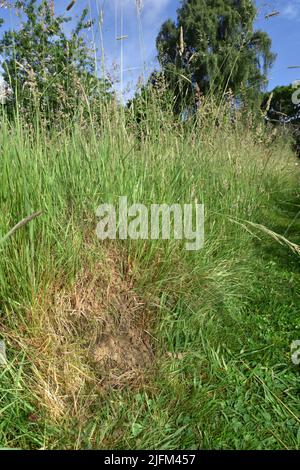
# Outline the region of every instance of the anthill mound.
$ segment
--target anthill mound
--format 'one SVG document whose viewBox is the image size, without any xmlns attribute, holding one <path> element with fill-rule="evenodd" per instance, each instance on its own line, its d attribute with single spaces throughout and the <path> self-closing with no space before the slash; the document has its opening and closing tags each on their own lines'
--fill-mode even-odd
<svg viewBox="0 0 300 470">
<path fill-rule="evenodd" d="M 132 277 L 127 270 L 124 275 L 124 258 L 120 254 L 109 251 L 92 268 L 84 267 L 78 274 L 72 286 L 66 287 L 63 282 L 55 283 L 38 297 L 36 306 L 28 312 L 25 331 L 17 338 L 10 337 L 25 351 L 32 364 L 31 377 L 32 385 L 42 404 L 54 415 L 58 417 L 71 412 L 78 414 L 78 406 L 96 394 L 104 392 L 108 389 L 128 386 L 137 387 L 144 383 L 147 369 L 153 366 L 154 355 L 149 332 L 151 328 L 151 315 L 145 301 L 136 294 Z"/>
</svg>

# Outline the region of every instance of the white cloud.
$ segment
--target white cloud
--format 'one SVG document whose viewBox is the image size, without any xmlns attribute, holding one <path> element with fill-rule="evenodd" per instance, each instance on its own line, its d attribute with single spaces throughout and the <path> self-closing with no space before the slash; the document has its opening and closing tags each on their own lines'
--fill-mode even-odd
<svg viewBox="0 0 300 470">
<path fill-rule="evenodd" d="M 286 6 L 283 8 L 282 13 L 281 11 L 283 17 L 290 20 L 295 20 L 300 18 L 300 2 L 298 1 L 296 2 L 288 2 Z"/>
<path fill-rule="evenodd" d="M 158 21 L 160 25 L 161 16 L 163 13 L 167 8 L 171 2 L 171 0 L 144 0 L 144 20 L 148 23 L 153 23 L 153 27 L 157 28 L 157 24 L 154 24 Z M 142 14 L 143 16 L 143 11 Z"/>
<path fill-rule="evenodd" d="M 104 9 L 104 28 L 103 26 L 106 69 L 107 73 L 117 81 L 114 87 L 120 94 L 120 87 L 121 75 L 123 78 L 123 87 L 125 99 L 132 95 L 135 85 L 140 77 L 147 79 L 151 71 L 158 66 L 156 58 L 157 54 L 156 47 L 156 38 L 162 24 L 165 20 L 174 14 L 174 7 L 176 8 L 180 5 L 180 0 L 97 0 L 98 4 Z M 140 23 L 137 17 L 137 4 L 141 5 L 140 14 Z M 126 87 L 130 87 L 130 92 L 126 91 Z M 123 75 L 121 72 L 121 62 L 122 63 Z M 97 14 L 96 9 L 94 9 L 94 14 Z M 121 41 L 120 37 L 125 37 Z"/>
</svg>

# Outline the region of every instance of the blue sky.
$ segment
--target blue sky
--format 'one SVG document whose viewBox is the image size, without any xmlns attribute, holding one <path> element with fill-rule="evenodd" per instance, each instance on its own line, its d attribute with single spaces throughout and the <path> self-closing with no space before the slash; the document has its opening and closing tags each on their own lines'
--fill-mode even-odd
<svg viewBox="0 0 300 470">
<path fill-rule="evenodd" d="M 130 96 L 139 77 L 145 76 L 157 66 L 155 40 L 161 25 L 167 18 L 176 18 L 176 11 L 180 4 L 180 0 L 140 0 L 141 6 L 140 14 L 137 13 L 136 0 L 78 0 L 70 12 L 74 18 L 86 6 L 90 7 L 94 18 L 99 17 L 98 12 L 103 11 L 103 41 L 105 53 L 105 62 L 106 72 L 119 82 L 116 86 L 120 91 L 120 83 L 123 79 L 123 87 L 125 96 Z M 256 27 L 264 30 L 271 36 L 273 44 L 272 50 L 278 54 L 277 60 L 269 74 L 269 90 L 278 85 L 288 84 L 300 78 L 300 69 L 288 69 L 289 66 L 300 65 L 300 0 L 257 0 L 259 10 Z M 15 26 L 20 21 L 15 14 L 8 9 L 0 8 L 0 15 L 6 20 L 6 27 Z M 100 50 L 101 44 L 101 38 L 98 24 L 96 24 L 93 32 L 89 31 L 89 40 L 95 39 Z M 71 0 L 55 0 L 55 8 L 57 13 L 63 13 Z M 280 11 L 279 15 L 266 20 L 265 15 L 274 11 Z M 122 40 L 116 39 L 121 36 L 128 36 Z M 123 66 L 123 72 L 121 75 L 121 62 Z M 102 66 L 99 62 L 99 71 Z M 71 27 L 70 23 L 67 28 Z"/>
</svg>

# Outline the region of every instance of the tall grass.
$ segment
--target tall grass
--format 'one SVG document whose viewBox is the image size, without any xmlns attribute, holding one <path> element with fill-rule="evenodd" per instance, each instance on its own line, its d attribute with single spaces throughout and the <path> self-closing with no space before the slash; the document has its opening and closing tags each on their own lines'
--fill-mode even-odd
<svg viewBox="0 0 300 470">
<path fill-rule="evenodd" d="M 296 288 L 300 278 L 296 255 L 256 228 L 258 224 L 283 235 L 290 221 L 287 211 L 277 208 L 287 201 L 295 205 L 299 200 L 297 163 L 286 136 L 270 136 L 269 130 L 238 119 L 233 123 L 225 108 L 205 102 L 197 120 L 185 122 L 173 118 L 167 108 L 163 110 L 155 100 L 149 102 L 144 132 L 137 135 L 130 114 L 112 104 L 102 110 L 101 124 L 94 121 L 91 110 L 89 123 L 82 127 L 82 121 L 50 131 L 36 127 L 34 132 L 26 129 L 21 119 L 12 125 L 3 117 L 1 122 L 0 195 L 0 239 L 18 222 L 34 212 L 42 211 L 42 215 L 21 228 L 0 245 L 0 314 L 1 336 L 7 342 L 8 366 L 0 369 L 0 446 L 5 447 L 40 448 L 273 448 L 296 448 L 299 444 L 296 392 L 296 371 L 289 357 L 289 345 L 295 338 L 299 300 Z M 120 241 L 100 242 L 96 236 L 96 207 L 105 202 L 117 204 L 119 196 L 128 196 L 128 203 L 190 203 L 196 201 L 206 204 L 205 247 L 197 252 L 187 252 L 180 241 Z M 121 322 L 139 322 L 142 316 L 155 359 L 133 381 L 126 378 L 135 371 L 127 363 L 122 374 L 106 383 L 107 370 L 93 363 L 90 353 L 110 322 L 117 328 L 131 328 Z M 291 243 L 300 240 L 291 233 Z"/>
</svg>

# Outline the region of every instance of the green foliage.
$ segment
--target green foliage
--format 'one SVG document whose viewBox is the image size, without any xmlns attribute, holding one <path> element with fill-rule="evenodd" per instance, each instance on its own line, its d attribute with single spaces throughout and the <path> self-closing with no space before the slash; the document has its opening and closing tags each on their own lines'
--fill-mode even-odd
<svg viewBox="0 0 300 470">
<path fill-rule="evenodd" d="M 254 2 L 246 0 L 183 0 L 177 14 L 177 23 L 169 20 L 164 23 L 157 38 L 157 46 L 159 53 L 159 61 L 179 102 L 191 95 L 196 84 L 201 93 L 222 93 L 230 88 L 235 95 L 241 95 L 242 88 L 247 90 L 247 95 L 253 100 L 257 94 L 264 86 L 267 80 L 267 73 L 275 58 L 274 54 L 270 51 L 271 41 L 267 34 L 261 31 L 255 31 L 253 26 L 256 13 Z"/>
<path fill-rule="evenodd" d="M 281 86 L 277 87 L 271 92 L 265 94 L 262 106 L 265 109 L 270 98 L 269 108 L 267 111 L 267 115 L 269 120 L 273 122 L 278 122 L 287 123 L 291 121 L 296 122 L 300 122 L 300 99 L 299 103 L 293 102 L 293 94 L 297 99 L 296 95 L 300 96 L 300 93 L 297 94 L 297 89 L 292 85 L 287 86 Z"/>
<path fill-rule="evenodd" d="M 88 26 L 85 11 L 70 38 L 64 34 L 64 17 L 54 17 L 46 2 L 21 1 L 26 18 L 20 30 L 6 33 L 0 43 L 6 66 L 5 77 L 15 89 L 17 117 L 13 124 L 1 115 L 0 202 L 0 239 L 25 216 L 41 210 L 42 215 L 13 234 L 0 247 L 0 338 L 6 341 L 8 365 L 0 366 L 0 448 L 53 449 L 295 449 L 300 447 L 297 388 L 298 370 L 290 358 L 290 343 L 299 337 L 299 260 L 286 244 L 276 243 L 276 232 L 299 244 L 299 172 L 288 141 L 281 135 L 274 141 L 266 126 L 247 123 L 238 109 L 233 123 L 226 103 L 204 97 L 195 119 L 180 119 L 172 112 L 184 102 L 172 99 L 175 86 L 180 98 L 190 100 L 192 86 L 203 81 L 202 91 L 231 87 L 236 94 L 246 96 L 256 72 L 250 66 L 259 49 L 244 54 L 249 62 L 248 72 L 230 72 L 225 63 L 219 78 L 221 48 L 206 61 L 201 55 L 188 56 L 188 45 L 177 44 L 181 28 L 168 22 L 165 30 L 174 50 L 170 48 L 162 73 L 155 73 L 125 110 L 108 105 L 101 116 L 90 111 L 93 105 L 106 97 L 107 86 L 95 77 L 93 59 L 80 33 Z M 126 195 L 130 203 L 188 203 L 197 201 L 205 204 L 205 247 L 200 252 L 187 252 L 179 240 L 99 241 L 95 234 L 97 206 L 104 202 L 116 204 L 120 195 Z M 106 370 L 93 360 L 93 349 L 81 333 L 90 327 L 89 319 L 94 316 L 106 335 L 106 318 L 119 317 L 122 329 L 127 308 L 133 310 L 131 329 L 141 311 L 143 328 L 153 341 L 153 362 L 140 381 L 134 379 L 135 369 L 122 374 L 127 385 L 104 385 Z M 238 38 L 238 30 L 250 24 L 255 10 L 245 10 L 245 20 L 238 22 L 233 7 L 246 9 L 246 2 L 185 2 L 182 9 L 194 4 L 228 12 L 216 33 L 227 55 L 231 53 L 230 42 Z M 277 90 L 267 112 L 275 114 L 276 109 L 291 117 L 294 110 L 288 100 L 290 90 Z M 27 132 L 27 117 L 45 120 L 50 127 L 40 126 L 38 133 Z M 92 125 L 85 127 L 75 117 L 85 103 Z M 271 228 L 275 240 L 255 231 L 251 221 Z M 238 63 L 243 51 L 233 47 L 231 59 Z M 208 80 L 193 64 L 207 66 Z M 207 13 L 210 32 L 218 23 Z M 59 117 L 67 117 L 61 130 L 55 126 Z M 171 82 L 173 66 L 178 81 Z M 96 341 L 103 337 L 92 329 Z M 69 342 L 68 329 L 75 332 Z M 193 26 L 195 17 L 186 15 Z"/>
<path fill-rule="evenodd" d="M 133 98 L 128 102 L 127 106 L 128 112 L 127 111 L 128 122 L 131 128 L 133 128 L 136 134 L 140 140 L 144 140 L 147 136 L 151 136 L 153 131 L 157 126 L 157 122 L 153 118 L 154 115 L 156 120 L 158 116 L 157 110 L 160 109 L 159 119 L 164 122 L 172 122 L 174 126 L 174 117 L 173 113 L 174 109 L 172 102 L 172 97 L 165 80 L 164 74 L 160 72 L 154 71 L 150 76 L 147 83 L 137 90 Z"/>
<path fill-rule="evenodd" d="M 297 90 L 297 86 L 292 85 L 276 87 L 272 92 L 266 93 L 262 104 L 262 108 L 265 112 L 267 120 L 276 126 L 278 125 L 282 125 L 290 130 L 295 142 L 295 149 L 300 157 L 300 83 Z"/>
<path fill-rule="evenodd" d="M 109 84 L 98 79 L 95 75 L 95 69 L 92 51 L 88 47 L 82 33 L 92 25 L 87 19 L 88 10 L 84 9 L 78 22 L 68 38 L 63 25 L 72 19 L 61 16 L 55 16 L 48 1 L 27 0 L 16 2 L 15 6 L 22 9 L 22 25 L 16 30 L 6 31 L 0 41 L 0 51 L 4 59 L 4 78 L 9 82 L 15 93 L 15 103 L 23 113 L 32 119 L 33 111 L 38 111 L 47 121 L 58 120 L 63 117 L 73 115 L 88 103 L 91 107 L 93 100 L 108 96 Z"/>
<path fill-rule="evenodd" d="M 198 114 L 208 112 L 199 123 L 184 123 L 161 109 L 161 102 L 148 96 L 147 137 L 141 146 L 124 121 L 124 113 L 115 108 L 105 115 L 106 129 L 100 140 L 96 121 L 86 130 L 77 122 L 70 131 L 41 132 L 33 136 L 25 131 L 21 115 L 18 127 L 1 121 L 0 198 L 0 237 L 25 216 L 42 209 L 43 214 L 9 238 L 1 247 L 0 266 L 0 337 L 6 341 L 9 368 L 0 369 L 0 447 L 62 449 L 193 449 L 296 449 L 299 445 L 299 419 L 297 415 L 297 367 L 291 363 L 290 343 L 299 337 L 299 260 L 295 254 L 259 232 L 250 233 L 246 220 L 264 224 L 299 244 L 299 173 L 289 146 L 281 137 L 272 145 L 264 126 L 258 131 L 238 121 L 234 126 L 223 122 L 218 104 L 216 112 L 210 103 L 204 103 Z M 179 240 L 99 241 L 95 234 L 95 209 L 103 202 L 117 204 L 119 195 L 127 195 L 129 203 L 176 203 L 205 202 L 205 248 L 198 252 L 187 252 Z M 68 329 L 89 328 L 85 319 L 99 315 L 97 323 L 104 325 L 105 314 L 122 316 L 130 305 L 131 291 L 145 313 L 143 327 L 152 335 L 155 357 L 149 371 L 145 370 L 145 382 L 131 383 L 133 387 L 102 387 L 104 372 L 93 363 L 90 346 L 78 332 L 70 343 L 65 336 Z M 218 127 L 213 126 L 210 115 L 220 115 Z M 81 369 L 70 367 L 75 356 Z M 102 281 L 106 276 L 111 286 L 109 292 Z M 125 299 L 119 311 L 116 298 Z M 60 318 L 66 319 L 68 327 L 61 325 Z M 67 379 L 70 388 L 63 387 Z M 134 309 L 134 322 L 138 311 Z"/>
</svg>

